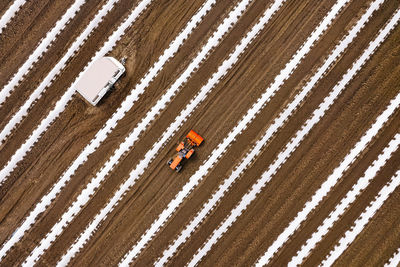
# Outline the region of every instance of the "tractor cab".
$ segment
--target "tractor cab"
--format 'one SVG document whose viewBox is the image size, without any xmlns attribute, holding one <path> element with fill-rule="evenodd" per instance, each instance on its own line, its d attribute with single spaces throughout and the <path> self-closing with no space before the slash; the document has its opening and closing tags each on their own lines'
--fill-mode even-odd
<svg viewBox="0 0 400 267">
<path fill-rule="evenodd" d="M 187 135 L 185 140 L 179 143 L 179 144 L 176 149 L 177 153 L 178 152 L 174 159 L 171 159 L 167 162 L 171 169 L 175 170 L 178 172 L 182 169 L 184 162 L 191 157 L 194 153 L 195 152 L 194 147 L 200 146 L 200 145 L 203 141 L 202 137 L 192 130 L 187 134 Z"/>
</svg>

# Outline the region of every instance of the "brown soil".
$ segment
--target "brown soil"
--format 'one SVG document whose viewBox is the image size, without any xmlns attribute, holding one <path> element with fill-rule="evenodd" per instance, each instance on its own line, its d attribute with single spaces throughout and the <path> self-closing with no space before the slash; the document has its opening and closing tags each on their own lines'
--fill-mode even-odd
<svg viewBox="0 0 400 267">
<path fill-rule="evenodd" d="M 173 138 L 167 142 L 144 173 L 73 260 L 71 264 L 79 266 L 115 266 L 170 202 L 194 173 L 264 91 L 334 4 L 335 0 L 323 1 L 288 1 L 276 14 L 241 56 L 238 63 L 223 77 L 204 102 L 200 104 Z M 204 266 L 245 266 L 253 264 L 272 243 L 342 160 L 400 89 L 400 27 L 394 31 L 346 88 L 331 108 L 257 197 L 200 263 Z M 5 242 L 24 219 L 101 128 L 170 43 L 205 1 L 163 0 L 154 2 L 134 23 L 110 54 L 118 59 L 127 57 L 127 74 L 97 107 L 88 106 L 78 95 L 74 95 L 65 110 L 49 128 L 0 188 L 0 242 Z M 135 262 L 136 266 L 149 266 L 159 257 L 267 128 L 307 81 L 346 32 L 369 5 L 369 1 L 351 1 L 278 92 L 239 136 L 220 160 L 143 251 Z M 172 59 L 168 61 L 163 69 L 104 142 L 77 171 L 71 180 L 33 226 L 0 263 L 4 266 L 19 265 L 49 231 L 122 141 L 183 71 L 219 24 L 238 1 L 220 0 L 212 9 Z M 204 61 L 175 97 L 142 134 L 134 146 L 113 169 L 88 203 L 40 259 L 39 265 L 53 266 L 103 207 L 164 131 L 204 84 L 270 4 L 272 0 L 254 0 L 238 23 Z M 396 0 L 387 0 L 339 60 L 332 66 L 281 130 L 277 133 L 204 221 L 168 264 L 172 266 L 182 266 L 187 262 L 266 169 L 279 152 L 389 19 L 398 6 Z M 95 31 L 39 100 L 32 106 L 28 115 L 0 148 L 0 167 L 4 165 L 52 108 L 94 54 L 134 7 L 137 1 L 121 0 Z M 69 1 L 41 1 L 36 5 L 29 1 L 5 30 L 0 41 L 0 66 L 14 62 L 13 68 L 0 67 L 0 85 L 5 83 L 31 53 L 37 43 L 69 7 Z M 343 197 L 397 132 L 400 125 L 400 110 L 396 113 L 323 201 L 271 261 L 270 266 L 285 265 Z M 337 262 L 338 266 L 348 265 L 369 266 L 380 265 L 388 260 L 397 248 L 400 232 L 398 199 L 400 191 L 396 190 L 366 228 Z M 67 50 L 105 1 L 89 0 L 0 109 L 0 129 L 3 127 Z M 400 152 L 396 152 L 387 164 L 306 260 L 305 265 L 315 265 L 319 263 L 399 167 Z M 164 165 L 173 154 L 174 147 L 191 128 L 204 136 L 205 142 L 178 175 Z"/>
</svg>

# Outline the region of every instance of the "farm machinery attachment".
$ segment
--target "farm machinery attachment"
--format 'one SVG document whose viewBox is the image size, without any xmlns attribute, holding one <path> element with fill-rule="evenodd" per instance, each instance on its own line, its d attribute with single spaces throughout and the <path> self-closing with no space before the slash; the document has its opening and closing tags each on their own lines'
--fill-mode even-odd
<svg viewBox="0 0 400 267">
<path fill-rule="evenodd" d="M 183 165 L 194 153 L 195 152 L 194 147 L 201 146 L 199 145 L 203 142 L 203 138 L 198 134 L 192 130 L 187 134 L 187 135 L 184 141 L 180 142 L 176 149 L 178 153 L 175 157 L 174 159 L 170 159 L 168 162 L 169 167 L 173 170 L 175 170 L 178 172 L 182 169 Z"/>
</svg>

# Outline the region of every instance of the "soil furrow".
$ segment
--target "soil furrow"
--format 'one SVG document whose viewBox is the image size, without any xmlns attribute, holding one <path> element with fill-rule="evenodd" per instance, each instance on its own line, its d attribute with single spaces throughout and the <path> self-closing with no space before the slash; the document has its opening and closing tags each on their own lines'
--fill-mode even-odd
<svg viewBox="0 0 400 267">
<path fill-rule="evenodd" d="M 207 264 L 213 261 L 223 264 L 229 261 L 239 264 L 253 264 L 260 255 L 260 247 L 266 249 L 283 230 L 305 203 L 344 156 L 347 147 L 351 147 L 373 121 L 374 117 L 367 119 L 370 115 L 378 116 L 376 106 L 381 107 L 391 99 L 397 90 L 389 87 L 383 96 L 383 89 L 374 91 L 379 95 L 373 97 L 373 92 L 354 88 L 354 82 L 352 85 L 335 105 L 329 115 L 313 131 L 291 158 L 290 163 L 283 166 L 256 200 L 248 211 L 244 213 L 217 245 L 203 263 Z M 334 119 L 333 114 L 340 115 L 339 108 L 344 110 L 347 118 Z M 355 104 L 360 97 L 362 101 L 360 105 Z M 355 94 L 349 100 L 349 94 Z M 348 110 L 347 105 L 352 106 L 352 109 Z M 341 129 L 341 136 L 336 134 Z M 233 248 L 226 252 L 226 247 Z M 209 229 L 206 224 L 202 228 Z M 267 165 L 265 161 L 257 159 Z M 346 121 L 352 125 L 344 124 Z M 368 88 L 373 91 L 376 88 Z M 223 203 L 229 203 L 228 199 Z M 358 115 L 356 120 L 354 114 Z M 269 154 L 274 154 L 273 150 Z M 246 180 L 250 178 L 245 176 Z M 237 261 L 232 259 L 236 257 Z"/>
<path fill-rule="evenodd" d="M 282 200 L 289 199 L 293 199 L 293 195 L 292 190 L 293 186 L 299 183 L 299 180 L 298 182 L 294 182 L 292 176 L 287 174 L 282 176 L 286 178 L 283 178 L 279 179 L 275 177 L 274 178 L 271 182 L 273 185 L 268 185 L 266 190 L 272 194 L 267 198 L 269 199 L 273 199 L 278 198 Z M 269 165 L 268 164 L 269 160 L 271 160 L 274 156 L 276 154 L 276 150 L 272 148 L 270 151 L 266 150 L 267 157 L 266 160 L 263 160 L 259 159 L 261 165 L 257 165 L 256 167 L 253 167 L 254 171 L 255 178 L 258 178 L 261 172 L 260 171 L 261 166 L 264 166 L 264 168 Z M 265 210 L 267 214 L 275 214 L 275 212 L 271 211 L 269 211 L 270 207 L 274 206 L 275 208 L 276 209 L 283 206 L 278 203 L 274 203 L 267 206 L 265 206 L 265 203 L 270 203 L 268 202 L 270 201 L 264 200 L 264 202 L 260 201 L 258 207 L 259 208 L 254 210 Z M 351 97 L 357 90 L 353 86 L 353 93 L 347 92 L 347 96 L 348 97 L 344 98 L 345 102 L 342 101 L 344 100 L 339 101 L 342 103 L 341 105 L 335 105 L 336 107 L 333 113 L 332 111 L 329 119 L 326 121 L 330 121 L 333 119 L 332 114 L 334 114 L 334 112 L 339 112 L 341 106 L 342 107 L 343 107 L 343 103 L 349 103 L 353 101 L 349 101 L 349 96 Z M 304 151 L 308 151 L 309 150 L 312 143 L 308 142 L 309 144 L 304 149 L 300 149 L 303 151 L 296 153 L 297 155 L 298 156 L 290 161 L 293 169 L 293 164 L 297 164 L 300 165 L 299 160 L 303 157 L 305 153 Z M 212 230 L 204 230 L 203 232 L 193 236 L 192 237 L 193 240 L 196 240 L 195 244 L 199 245 L 203 244 L 197 240 L 201 237 L 204 238 L 209 235 L 204 233 L 204 231 L 208 232 L 209 234 Z M 245 184 L 247 185 L 242 186 L 243 193 L 239 193 L 235 192 L 231 194 L 233 195 L 239 195 L 239 196 L 235 198 L 237 199 L 242 196 L 251 183 L 252 182 L 249 182 Z M 243 245 L 249 244 L 245 242 L 243 242 L 242 246 L 241 246 L 236 249 L 241 249 L 241 253 L 237 253 L 235 249 L 236 255 L 243 255 L 243 258 L 247 258 L 248 255 L 244 255 L 243 252 L 245 248 L 243 248 Z M 227 198 L 223 201 L 226 205 L 230 205 L 226 203 L 237 203 L 237 201 L 230 199 L 232 198 Z M 306 175 L 310 170 L 308 165 L 308 169 L 304 167 L 303 168 L 304 170 L 302 174 L 297 177 L 302 177 Z M 214 229 L 215 227 L 216 226 L 204 225 L 203 224 L 202 229 Z M 218 219 L 215 219 L 214 224 L 214 225 L 219 223 L 218 222 L 225 216 L 218 216 Z M 279 182 L 277 181 L 285 181 L 286 186 L 280 185 L 276 185 L 274 184 Z M 304 188 L 308 188 L 307 191 L 309 195 L 313 191 L 309 187 L 305 186 L 304 185 Z M 281 191 L 288 190 L 284 193 L 275 193 L 278 187 L 280 192 Z M 225 211 L 225 212 L 230 210 L 230 208 L 225 208 L 221 207 L 221 210 Z M 195 251 L 191 250 L 186 254 L 190 256 Z M 241 181 L 248 181 L 251 179 L 247 176 L 246 179 L 241 179 Z M 309 98 L 308 103 L 315 102 L 315 100 Z M 321 166 L 328 163 L 324 162 L 322 163 L 317 164 Z M 368 93 L 364 95 L 364 98 L 369 97 L 369 93 Z M 280 222 L 281 226 L 286 225 L 285 222 Z M 318 132 L 314 132 L 317 133 L 313 136 L 316 136 L 322 132 L 320 131 Z M 326 80 L 332 82 L 331 78 L 328 77 Z M 220 246 L 218 245 L 219 248 L 222 249 L 226 243 L 225 244 Z M 229 256 L 225 256 L 227 257 L 224 259 L 228 259 L 233 260 Z M 253 250 L 257 248 L 259 246 L 252 246 Z M 217 254 L 216 258 L 221 257 L 221 254 Z M 395 89 L 392 89 L 391 91 L 392 95 L 395 91 Z M 226 255 L 229 253 L 226 251 L 224 251 L 224 254 Z M 359 79 L 359 82 L 363 82 L 363 79 Z M 336 138 L 332 138 L 332 142 L 334 142 Z M 327 146 L 332 150 L 333 150 L 332 146 Z M 216 260 L 213 256 L 210 261 L 210 263 L 212 259 Z M 319 90 L 323 89 L 319 85 Z M 339 67 L 339 69 L 344 69 L 343 67 Z M 324 141 L 329 140 L 325 138 L 324 137 Z M 262 227 L 266 228 L 264 223 Z M 311 178 L 308 182 L 313 181 Z M 368 90 L 372 90 L 375 88 L 371 88 Z M 338 149 L 336 149 L 336 153 L 338 153 Z M 333 168 L 333 167 L 331 162 L 331 167 L 329 168 Z M 243 228 L 243 224 L 239 227 Z M 248 264 L 250 264 L 251 260 L 249 260 Z M 294 126 L 298 123 L 293 123 Z M 313 154 L 316 155 L 320 155 L 317 153 Z M 226 246 L 229 247 L 233 247 L 230 245 Z M 312 185 L 313 187 L 316 187 L 316 185 Z M 274 231 L 278 233 L 279 230 Z M 283 133 L 286 130 L 282 130 Z M 335 150 L 331 152 L 335 153 Z M 325 159 L 325 156 L 321 157 Z M 290 217 L 289 215 L 285 214 L 285 215 Z M 255 234 L 258 236 L 259 234 L 260 233 Z M 288 175 L 290 178 L 291 179 L 288 179 Z M 338 128 L 336 129 L 342 129 L 340 128 L 342 127 Z M 256 257 L 260 255 L 256 255 L 255 257 Z M 267 158 L 271 158 L 268 160 Z M 300 204 L 298 205 L 302 207 Z M 375 66 L 372 67 L 375 68 Z M 300 112 L 302 111 L 297 112 L 300 113 Z M 337 157 L 340 158 L 340 156 Z M 263 195 L 265 195 L 264 192 Z M 215 251 L 214 248 L 213 251 Z M 353 61 L 348 61 L 351 62 Z M 389 96 L 384 96 L 387 97 Z M 354 141 L 354 136 L 353 139 Z M 279 145 L 278 148 L 279 150 Z M 320 154 L 323 155 L 325 154 Z M 320 177 L 322 176 L 321 174 Z M 276 196 L 274 197 L 271 196 Z M 253 224 L 248 224 L 251 225 Z M 236 235 L 231 235 L 234 236 Z"/>
<path fill-rule="evenodd" d="M 36 48 L 40 42 L 50 30 L 54 27 L 56 23 L 73 3 L 72 1 L 48 1 L 29 1 L 24 5 L 21 8 L 16 15 L 5 28 L 1 34 L 0 43 L 1 50 L 0 55 L 0 86 L 3 87 L 7 81 L 11 79 L 14 74 Z M 88 1 L 88 3 L 83 5 L 80 10 L 91 9 L 91 5 L 90 2 L 99 2 L 97 1 Z"/>
<path fill-rule="evenodd" d="M 266 89 L 325 16 L 336 0 L 320 1 L 287 1 L 240 56 L 238 61 L 222 78 L 158 152 L 124 197 L 99 225 L 93 235 L 71 261 L 70 265 L 95 266 L 116 265 L 135 244 L 182 188 L 192 177 L 247 111 Z M 278 237 L 386 107 L 400 89 L 400 27 L 398 26 L 349 83 L 330 108 L 261 191 L 200 262 L 204 266 L 251 266 Z M 73 95 L 64 110 L 18 164 L 0 188 L 0 243 L 4 243 L 75 160 L 117 109 L 206 0 L 155 1 L 140 15 L 108 54 L 119 60 L 126 58 L 126 74 L 96 107 L 89 106 L 78 94 Z M 152 266 L 234 169 L 236 165 L 263 135 L 283 109 L 293 100 L 322 64 L 331 51 L 369 6 L 372 0 L 357 1 L 351 0 L 275 94 L 226 150 L 220 158 L 144 247 L 133 265 Z M 152 107 L 186 69 L 216 28 L 239 1 L 218 0 L 174 55 L 168 61 L 102 143 L 75 172 L 57 196 L 24 235 L 0 262 L 0 266 L 20 265 L 29 254 L 45 237 L 109 158 Z M 133 147 L 123 155 L 82 209 L 39 259 L 38 266 L 53 266 L 112 197 L 168 127 L 229 55 L 232 50 L 274 0 L 253 0 L 237 23 L 191 75 L 178 92 L 139 136 Z M 177 250 L 167 265 L 178 266 L 186 264 L 223 221 L 336 84 L 357 59 L 398 7 L 398 0 L 386 0 L 340 57 L 332 65 L 279 130 L 275 133 L 192 234 Z M 36 103 L 31 106 L 28 114 L 0 147 L 0 166 L 3 167 L 52 109 L 90 59 L 135 7 L 139 0 L 119 0 Z M 0 34 L 0 87 L 24 63 L 37 44 L 71 5 L 71 1 L 27 1 Z M 364 173 L 400 128 L 399 108 L 352 164 L 329 193 L 271 259 L 269 266 L 286 265 L 311 235 Z M 399 247 L 400 230 L 398 201 L 400 192 L 397 188 L 339 259 L 335 266 L 370 266 L 383 265 Z M 50 71 L 107 0 L 88 0 L 0 108 L 0 129 L 4 126 Z M 397 170 L 400 163 L 400 149 L 393 155 L 306 258 L 302 265 L 318 265 Z M 171 171 L 165 163 L 175 154 L 175 147 L 191 128 L 204 137 L 205 141 L 179 174 Z M 13 2 L 0 1 L 0 16 Z"/>
<path fill-rule="evenodd" d="M 168 192 L 168 196 L 166 197 L 159 197 L 162 199 L 162 203 L 164 203 L 173 196 L 172 194 Z M 136 165 L 131 161 L 133 160 L 129 160 L 126 164 L 126 169 L 132 168 L 132 165 Z M 127 220 L 130 224 L 141 225 L 138 227 L 143 227 L 141 223 L 134 223 L 131 221 L 136 219 L 135 218 L 131 218 Z M 163 162 L 167 160 L 168 159 L 164 156 L 162 160 L 163 161 L 158 161 L 157 163 L 162 166 Z M 214 125 L 218 125 L 222 124 L 220 123 L 218 121 L 213 125 L 207 125 L 210 127 L 215 127 Z M 134 212 L 132 213 L 136 215 L 135 217 L 141 217 L 142 215 L 141 213 L 140 215 Z M 218 138 L 214 138 L 211 136 L 207 137 L 212 140 L 218 140 Z M 211 118 L 204 117 L 204 121 L 210 121 Z M 165 176 L 161 173 L 151 176 Z M 139 202 L 137 201 L 143 201 L 140 199 L 134 199 L 135 203 Z M 112 187 L 107 184 L 103 186 L 105 187 L 108 188 Z M 176 186 L 175 184 L 174 188 L 180 188 L 181 186 L 181 185 Z M 151 186 L 145 184 L 146 188 L 151 188 Z M 217 116 L 219 119 L 219 117 L 227 119 L 225 118 L 227 117 L 222 116 Z M 229 130 L 228 124 L 225 130 L 224 128 L 225 131 Z M 233 104 L 234 107 L 241 106 L 239 105 Z M 140 191 L 141 190 L 143 189 L 139 187 L 142 185 L 138 185 Z M 157 208 L 159 209 L 163 207 L 161 206 L 160 208 L 158 204 Z M 141 150 L 140 154 L 141 153 L 145 151 L 146 150 Z M 109 244 L 113 242 L 109 241 L 107 243 Z M 264 87 L 260 87 L 260 89 L 264 89 Z M 220 103 L 217 107 L 221 107 Z M 227 108 L 223 108 L 220 110 L 224 110 Z M 165 184 L 169 184 L 169 182 L 165 182 Z M 213 146 L 213 144 L 208 144 L 210 147 L 210 145 Z M 139 147 L 137 146 L 134 148 L 136 149 Z M 146 181 L 149 181 L 150 179 L 146 179 Z M 118 248 L 116 248 L 116 250 L 121 250 Z M 230 120 L 228 121 L 233 121 L 234 123 L 234 120 Z M 205 151 L 205 152 L 207 156 L 207 151 Z M 146 200 L 142 200 L 145 201 L 147 204 L 147 201 Z M 237 117 L 236 120 L 237 122 L 237 119 L 240 117 Z M 251 102 L 255 100 L 254 98 Z M 139 192 L 139 197 L 141 197 Z M 155 178 L 151 179 L 152 181 Z M 184 134 L 182 131 L 182 135 Z M 82 217 L 86 217 L 88 216 L 84 216 Z M 223 101 L 223 100 L 224 99 L 220 100 Z M 201 125 L 200 122 L 199 125 Z M 221 138 L 220 135 L 219 138 Z M 209 150 L 208 154 L 210 152 Z M 146 176 L 146 175 L 147 174 L 143 175 Z M 117 176 L 120 177 L 120 176 L 121 175 Z M 145 197 L 148 198 L 148 196 Z M 232 102 L 227 102 L 230 103 Z M 214 146 L 216 145 L 215 143 Z M 165 167 L 160 167 L 163 168 Z M 156 171 L 159 172 L 158 170 Z M 157 205 L 153 205 L 156 206 L 157 206 Z M 131 215 L 126 215 L 129 216 Z M 297 46 L 293 46 L 295 47 Z M 294 49 L 296 48 L 292 48 Z M 288 56 L 290 56 L 289 54 Z M 208 108 L 210 108 L 209 106 Z M 248 108 L 247 106 L 246 108 Z M 228 111 L 227 113 L 229 113 Z M 201 119 L 203 119 L 202 117 Z M 151 143 L 150 141 L 149 143 Z M 128 166 L 129 163 L 129 167 Z M 160 168 L 156 168 L 158 169 Z M 163 170 L 162 168 L 161 170 Z M 173 182 L 175 182 L 174 180 Z M 183 180 L 182 182 L 184 182 Z M 132 201 L 131 199 L 130 201 Z M 122 206 L 121 204 L 120 206 Z M 152 213 L 154 213 L 153 211 Z M 172 185 L 171 186 L 172 188 Z"/>
</svg>

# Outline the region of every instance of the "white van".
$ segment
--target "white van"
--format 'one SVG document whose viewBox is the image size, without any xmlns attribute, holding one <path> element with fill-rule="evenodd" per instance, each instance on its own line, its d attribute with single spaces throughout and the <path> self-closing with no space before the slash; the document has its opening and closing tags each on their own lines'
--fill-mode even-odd
<svg viewBox="0 0 400 267">
<path fill-rule="evenodd" d="M 87 101 L 93 105 L 96 105 L 107 92 L 121 76 L 125 71 L 125 67 L 118 61 L 112 57 L 103 57 L 93 62 L 78 81 L 76 85 L 76 89 Z"/>
</svg>

